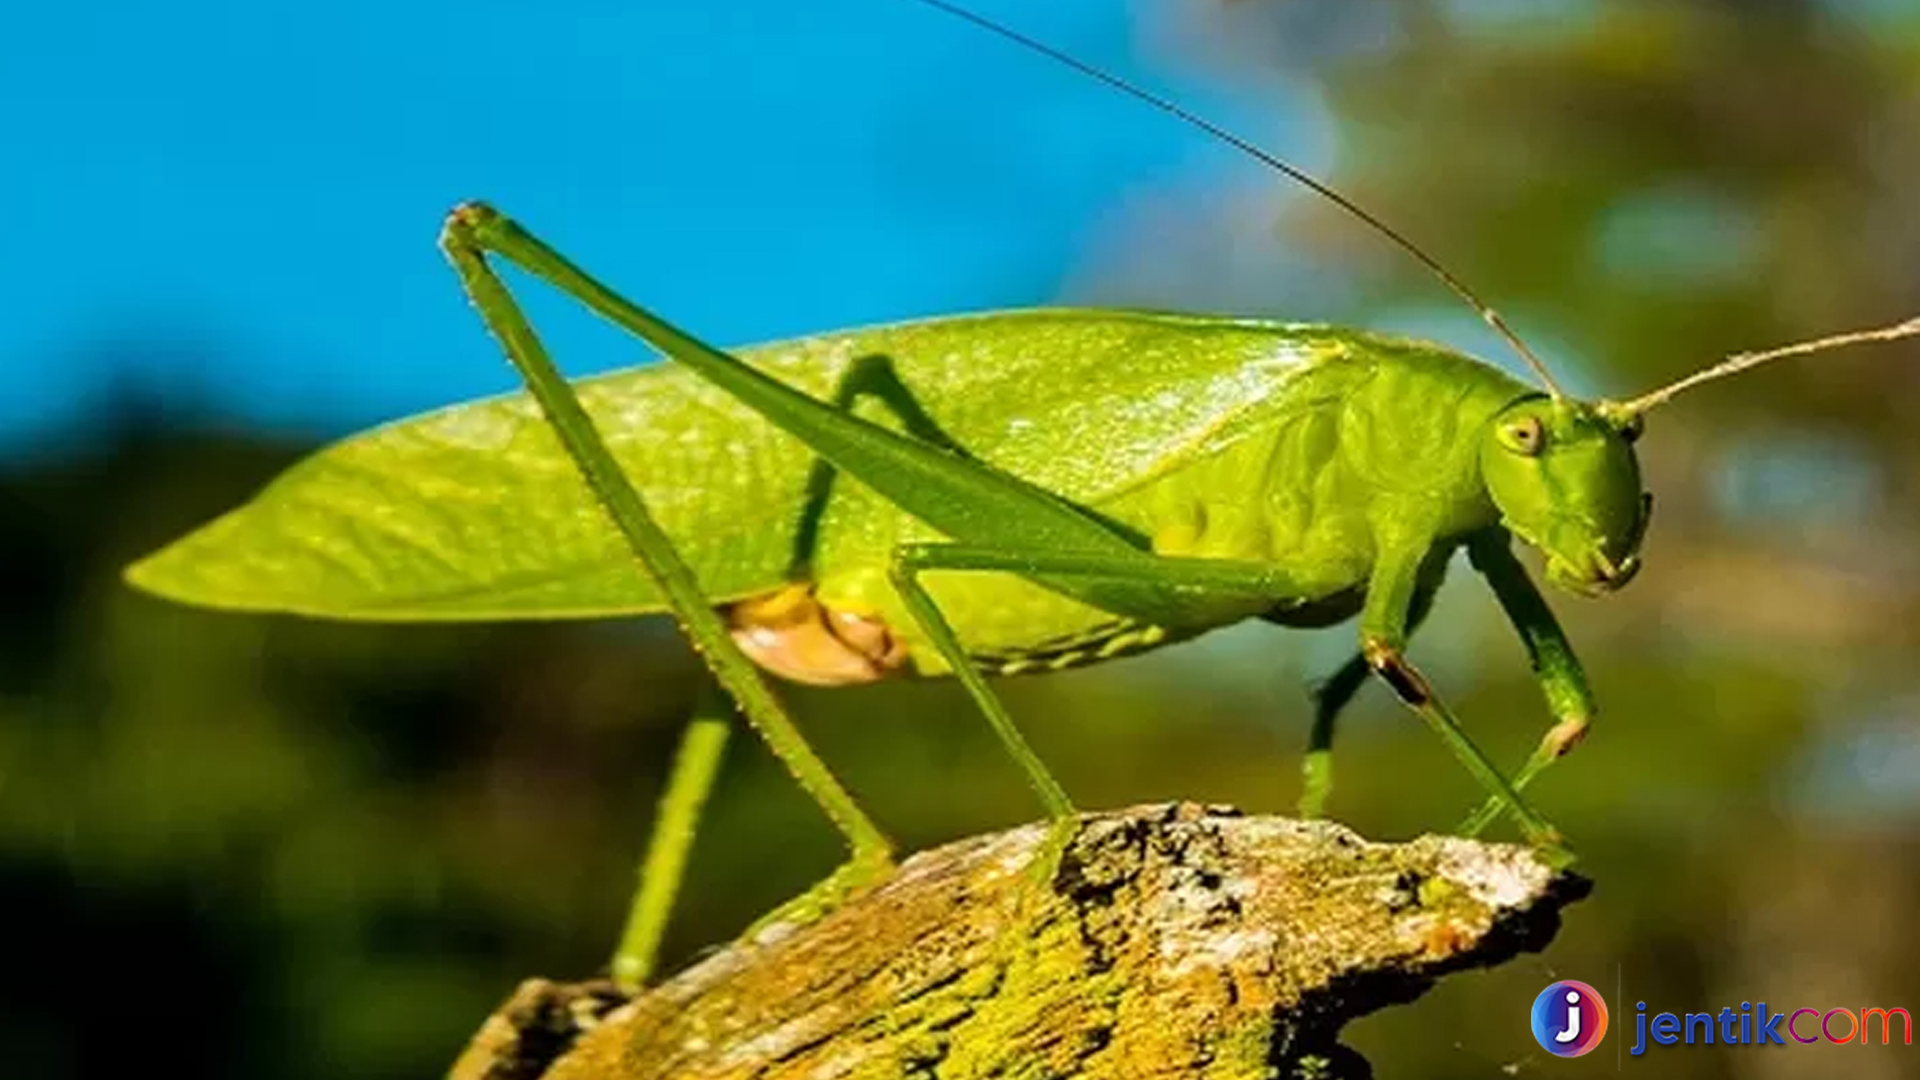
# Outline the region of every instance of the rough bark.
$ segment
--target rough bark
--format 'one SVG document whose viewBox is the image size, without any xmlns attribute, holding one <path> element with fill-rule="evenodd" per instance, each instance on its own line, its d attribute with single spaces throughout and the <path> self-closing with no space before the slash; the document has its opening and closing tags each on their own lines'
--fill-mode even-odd
<svg viewBox="0 0 1920 1080">
<path fill-rule="evenodd" d="M 1289 1078 L 1366 1076 L 1366 1063 L 1336 1041 L 1343 1023 L 1387 1004 L 1410 1001 L 1446 972 L 1490 964 L 1545 945 L 1558 927 L 1558 909 L 1588 889 L 1583 879 L 1554 871 L 1526 848 L 1431 836 L 1403 844 L 1369 843 L 1334 823 L 1242 816 L 1233 810 L 1176 803 L 1089 815 L 1063 853 L 1052 859 L 1040 826 L 972 838 L 913 856 L 884 884 L 814 921 L 775 921 L 635 999 L 624 1002 L 603 984 L 562 985 L 531 979 L 491 1018 L 452 1072 L 456 1080 L 800 1080 L 904 1078 Z"/>
</svg>

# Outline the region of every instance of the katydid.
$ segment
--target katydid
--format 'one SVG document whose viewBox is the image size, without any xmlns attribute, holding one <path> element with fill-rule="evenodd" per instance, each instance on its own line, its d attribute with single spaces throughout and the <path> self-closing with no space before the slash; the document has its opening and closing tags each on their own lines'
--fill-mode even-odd
<svg viewBox="0 0 1920 1080">
<path fill-rule="evenodd" d="M 1313 628 L 1359 617 L 1359 650 L 1319 692 L 1301 808 L 1318 814 L 1329 792 L 1333 719 L 1371 673 L 1432 728 L 1488 793 L 1466 832 L 1510 812 L 1530 843 L 1557 846 L 1558 834 L 1518 793 L 1585 734 L 1596 710 L 1578 659 L 1511 545 L 1515 537 L 1544 556 L 1549 581 L 1577 592 L 1609 592 L 1633 578 L 1651 511 L 1634 448 L 1645 412 L 1691 386 L 1779 357 L 1920 334 L 1920 320 L 1742 356 L 1628 402 L 1574 401 L 1494 313 L 1420 248 L 1323 184 L 1228 132 L 1049 47 L 936 0 L 925 0 L 1077 68 L 1215 135 L 1328 197 L 1420 260 L 1516 346 L 1540 386 L 1440 345 L 1327 325 L 1109 310 L 1038 309 L 957 316 L 837 332 L 725 353 L 624 298 L 505 216 L 477 202 L 454 209 L 440 239 L 470 299 L 525 381 L 530 393 L 454 406 L 349 438 L 312 455 L 241 507 L 129 569 L 133 584 L 175 600 L 221 608 L 357 620 L 418 621 L 607 618 L 668 611 L 677 617 L 726 692 L 846 837 L 853 857 L 829 888 L 859 887 L 890 866 L 889 843 L 796 730 L 761 673 L 832 686 L 910 675 L 954 675 L 1023 769 L 1056 824 L 1071 820 L 1072 803 L 1014 726 L 986 676 L 1055 670 L 1161 647 L 1248 619 Z M 1526 646 L 1554 723 L 1511 782 L 1489 763 L 1405 654 L 1454 553 L 1464 548 Z M 675 361 L 577 381 L 563 380 L 493 266 L 498 259 L 541 279 Z M 710 740 L 689 782 L 703 788 L 718 744 Z M 664 918 L 658 898 L 640 904 L 642 920 Z"/>
</svg>

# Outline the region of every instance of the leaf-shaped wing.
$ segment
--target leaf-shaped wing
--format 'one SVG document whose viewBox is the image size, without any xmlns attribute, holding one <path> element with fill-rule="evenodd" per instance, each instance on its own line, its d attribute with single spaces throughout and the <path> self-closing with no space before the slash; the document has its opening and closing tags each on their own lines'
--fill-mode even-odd
<svg viewBox="0 0 1920 1080">
<path fill-rule="evenodd" d="M 163 596 L 207 606 L 374 620 L 461 620 L 611 616 L 659 609 L 660 601 L 526 395 L 515 395 L 449 407 L 349 437 L 301 461 L 243 506 L 130 568 L 132 583 Z M 1299 401 L 1297 377 L 1331 359 L 1352 359 L 1399 343 L 1326 327 L 1126 312 L 1042 309 L 955 317 L 857 330 L 740 349 L 736 356 L 811 394 L 831 400 L 853 364 L 881 356 L 931 420 L 967 453 L 1090 506 L 1227 443 Z M 766 591 L 790 575 L 814 458 L 803 445 L 682 368 L 655 363 L 574 384 L 614 453 L 716 601 Z M 837 536 L 898 536 L 900 514 L 843 480 L 836 483 Z M 820 553 L 840 566 L 886 555 L 878 550 Z M 860 413 L 900 426 L 887 409 L 867 403 Z M 848 515 L 896 518 L 848 528 Z"/>
</svg>

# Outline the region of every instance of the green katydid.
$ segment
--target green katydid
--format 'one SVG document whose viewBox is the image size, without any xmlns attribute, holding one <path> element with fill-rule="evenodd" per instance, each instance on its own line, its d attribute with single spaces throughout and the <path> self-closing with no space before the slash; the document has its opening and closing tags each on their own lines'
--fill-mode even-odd
<svg viewBox="0 0 1920 1080">
<path fill-rule="evenodd" d="M 1741 356 L 1626 403 L 1572 400 L 1494 312 L 1413 243 L 1298 169 L 1196 116 L 1042 44 L 936 0 L 923 0 L 1038 50 L 1200 127 L 1326 196 L 1417 258 L 1513 343 L 1541 386 L 1439 345 L 1330 326 L 1122 311 L 1044 309 L 959 316 L 854 330 L 723 353 L 617 294 L 512 221 L 480 203 L 456 208 L 440 239 L 469 297 L 526 382 L 530 394 L 458 405 L 349 438 L 304 460 L 245 505 L 129 569 L 130 581 L 161 596 L 212 607 L 388 621 L 597 618 L 672 612 L 734 702 L 846 837 L 853 856 L 830 890 L 869 883 L 891 863 L 889 843 L 792 725 L 761 672 L 834 686 L 909 674 L 956 676 L 1026 773 L 1055 822 L 1070 821 L 1073 806 L 1001 706 L 985 676 L 1055 669 L 1152 649 L 1250 618 L 1317 627 L 1359 616 L 1360 650 L 1319 693 L 1301 805 L 1317 814 L 1329 791 L 1333 720 L 1370 673 L 1380 675 L 1489 792 L 1468 833 L 1509 812 L 1531 843 L 1556 846 L 1558 834 L 1518 793 L 1584 734 L 1596 710 L 1577 658 L 1510 544 L 1514 536 L 1543 553 L 1551 582 L 1586 593 L 1615 589 L 1634 576 L 1651 509 L 1633 449 L 1645 412 L 1691 386 L 1784 356 L 1920 334 L 1920 320 Z M 1464 548 L 1524 642 L 1555 722 L 1511 782 L 1490 764 L 1404 654 L 1453 554 Z M 496 258 L 531 273 L 676 361 L 567 383 L 492 267 Z M 675 845 L 682 847 L 719 746 L 707 728 L 676 791 Z M 637 902 L 638 941 L 616 968 L 631 982 L 647 969 L 671 886 Z"/>
</svg>

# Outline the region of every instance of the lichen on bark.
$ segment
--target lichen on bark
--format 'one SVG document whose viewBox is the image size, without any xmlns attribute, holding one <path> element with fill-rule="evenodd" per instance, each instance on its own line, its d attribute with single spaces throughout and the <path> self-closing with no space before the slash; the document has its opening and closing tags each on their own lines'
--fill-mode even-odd
<svg viewBox="0 0 1920 1080">
<path fill-rule="evenodd" d="M 1383 1005 L 1412 1000 L 1445 972 L 1493 964 L 1551 939 L 1561 906 L 1585 893 L 1586 884 L 1520 847 L 1433 836 L 1402 844 L 1368 843 L 1338 824 L 1241 815 L 1229 809 L 1173 804 L 1086 815 L 1072 841 L 1054 857 L 1041 825 L 972 838 L 916 855 L 880 886 L 811 923 L 774 922 L 629 1002 L 620 1003 L 593 983 L 571 987 L 531 980 L 493 1017 L 453 1070 L 454 1080 L 830 1080 L 1191 1077 L 1224 1080 L 1365 1076 L 1366 1063 L 1336 1041 L 1342 1024 Z"/>
</svg>

